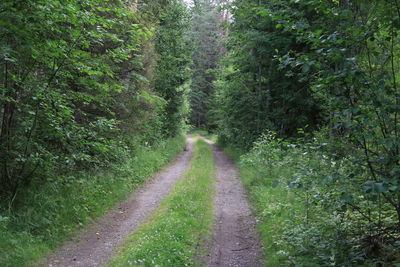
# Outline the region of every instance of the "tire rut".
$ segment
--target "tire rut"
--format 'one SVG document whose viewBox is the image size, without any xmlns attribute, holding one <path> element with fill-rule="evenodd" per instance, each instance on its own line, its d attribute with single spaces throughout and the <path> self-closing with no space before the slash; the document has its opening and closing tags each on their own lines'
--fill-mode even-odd
<svg viewBox="0 0 400 267">
<path fill-rule="evenodd" d="M 126 237 L 148 219 L 151 214 L 157 209 L 162 199 L 170 193 L 176 181 L 185 174 L 193 154 L 193 139 L 189 137 L 186 151 L 177 156 L 173 163 L 163 169 L 141 188 L 133 192 L 128 199 L 107 212 L 99 219 L 94 223 L 81 231 L 76 237 L 66 243 L 55 253 L 47 257 L 40 266 L 75 267 L 89 267 L 98 266 L 106 264 L 115 252 L 117 247 L 122 244 Z"/>
<path fill-rule="evenodd" d="M 217 171 L 217 183 L 214 207 L 215 220 L 211 251 L 206 261 L 208 266 L 212 267 L 221 266 L 247 266 L 252 267 L 263 266 L 262 261 L 263 256 L 262 247 L 258 233 L 256 230 L 256 222 L 251 210 L 245 191 L 240 179 L 238 170 L 225 152 L 221 151 L 218 147 L 209 141 L 214 153 Z"/>
</svg>

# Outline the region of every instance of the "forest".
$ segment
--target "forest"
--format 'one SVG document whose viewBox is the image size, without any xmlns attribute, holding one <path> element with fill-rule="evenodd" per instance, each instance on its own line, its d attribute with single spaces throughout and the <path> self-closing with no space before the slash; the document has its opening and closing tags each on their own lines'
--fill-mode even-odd
<svg viewBox="0 0 400 267">
<path fill-rule="evenodd" d="M 147 184 L 150 178 L 185 153 L 193 153 L 184 181 L 179 182 L 151 216 L 151 222 L 132 234 L 123 249 L 106 266 L 196 266 L 213 234 L 213 195 L 219 195 L 214 169 L 219 170 L 220 153 L 227 153 L 236 166 L 250 204 L 262 248 L 261 266 L 400 266 L 400 81 L 400 0 L 65 0 L 1 0 L 0 8 L 0 266 L 44 266 L 41 260 L 113 207 Z M 200 139 L 186 145 L 187 136 Z"/>
</svg>

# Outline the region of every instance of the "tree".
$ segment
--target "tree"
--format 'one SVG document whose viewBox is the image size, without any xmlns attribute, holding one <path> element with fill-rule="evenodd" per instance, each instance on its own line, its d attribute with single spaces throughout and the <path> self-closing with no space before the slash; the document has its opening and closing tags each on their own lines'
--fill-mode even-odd
<svg viewBox="0 0 400 267">
<path fill-rule="evenodd" d="M 287 17 L 297 17 L 306 16 L 304 10 L 299 10 L 292 8 L 295 4 L 289 1 L 248 1 L 234 1 L 232 7 L 233 22 L 229 27 L 228 51 L 229 55 L 225 62 L 225 75 L 221 76 L 218 88 L 219 107 L 221 121 L 219 124 L 224 125 L 221 130 L 221 137 L 242 147 L 247 147 L 262 133 L 268 129 L 276 131 L 282 136 L 291 136 L 296 135 L 297 129 L 308 125 L 310 129 L 315 129 L 323 121 L 320 104 L 313 96 L 307 80 L 299 78 L 302 70 L 296 67 L 281 68 L 277 58 L 287 53 L 295 53 L 311 49 L 306 42 L 300 42 L 292 33 L 281 31 L 282 24 L 277 22 Z"/>
<path fill-rule="evenodd" d="M 161 14 L 159 26 L 156 36 L 156 50 L 160 56 L 158 60 L 158 66 L 156 70 L 156 77 L 155 86 L 156 90 L 167 102 L 163 122 L 163 128 L 166 136 L 174 136 L 179 133 L 183 125 L 186 121 L 186 114 L 184 106 L 186 95 L 186 90 L 184 86 L 190 77 L 189 72 L 190 57 L 189 42 L 187 38 L 187 31 L 189 27 L 189 15 L 185 4 L 181 1 L 170 1 Z"/>
<path fill-rule="evenodd" d="M 216 99 L 218 105 L 220 141 L 246 149 L 252 146 L 252 142 L 265 132 L 277 132 L 279 137 L 293 141 L 298 137 L 298 128 L 307 128 L 308 138 L 301 137 L 296 141 L 302 145 L 306 142 L 313 142 L 312 136 L 318 136 L 331 150 L 324 156 L 333 162 L 341 162 L 340 172 L 334 173 L 334 179 L 328 183 L 307 177 L 309 183 L 330 197 L 323 200 L 316 198 L 314 204 L 323 206 L 328 203 L 333 214 L 339 214 L 348 227 L 343 237 L 354 243 L 358 254 L 388 262 L 396 261 L 400 228 L 399 115 L 400 110 L 398 76 L 400 5 L 398 1 L 324 1 L 316 0 L 304 1 L 276 0 L 264 1 L 238 0 L 233 3 L 228 52 L 223 71 L 217 82 Z M 306 165 L 300 167 L 311 172 L 313 167 Z M 361 246 L 365 252 L 359 251 Z"/>
<path fill-rule="evenodd" d="M 216 80 L 216 73 L 219 69 L 218 62 L 223 53 L 222 45 L 223 35 L 221 31 L 221 14 L 219 10 L 219 5 L 215 1 L 207 0 L 194 1 L 191 37 L 194 43 L 194 52 L 192 55 L 193 64 L 192 65 L 192 79 L 190 95 L 191 115 L 191 124 L 198 128 L 215 129 L 215 124 L 210 118 L 210 113 L 212 102 L 212 97 L 214 90 L 213 82 Z"/>
<path fill-rule="evenodd" d="M 0 196 L 12 201 L 19 191 L 33 182 L 46 183 L 48 178 L 84 169 L 108 166 L 111 162 L 125 157 L 142 141 L 150 142 L 177 134 L 185 114 L 181 114 L 183 97 L 181 86 L 188 77 L 187 70 L 189 59 L 184 35 L 187 27 L 187 13 L 181 1 L 102 1 L 98 0 L 72 1 L 1 1 L 0 6 L 0 93 L 0 183 Z"/>
</svg>

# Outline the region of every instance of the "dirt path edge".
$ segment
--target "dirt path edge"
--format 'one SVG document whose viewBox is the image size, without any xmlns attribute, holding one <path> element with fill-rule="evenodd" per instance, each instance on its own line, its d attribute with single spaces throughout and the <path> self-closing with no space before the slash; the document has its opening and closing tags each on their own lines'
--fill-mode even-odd
<svg viewBox="0 0 400 267">
<path fill-rule="evenodd" d="M 217 182 L 214 209 L 215 219 L 211 250 L 206 262 L 207 266 L 213 267 L 230 266 L 253 267 L 264 266 L 263 261 L 264 256 L 259 234 L 256 229 L 256 221 L 251 209 L 245 190 L 240 178 L 238 170 L 233 162 L 227 154 L 210 141 L 207 140 L 213 149 L 217 173 Z"/>
<path fill-rule="evenodd" d="M 194 144 L 193 138 L 188 137 L 188 141 L 185 151 L 178 155 L 172 163 L 164 168 L 143 186 L 139 189 L 131 193 L 127 200 L 122 202 L 112 209 L 106 212 L 106 214 L 87 227 L 81 230 L 72 240 L 67 242 L 56 252 L 45 258 L 38 266 L 59 267 L 87 267 L 100 266 L 106 264 L 114 254 L 116 250 L 123 242 L 127 236 L 145 222 L 157 208 L 161 202 L 172 190 L 176 181 L 183 176 L 186 172 L 191 160 L 193 154 Z"/>
</svg>

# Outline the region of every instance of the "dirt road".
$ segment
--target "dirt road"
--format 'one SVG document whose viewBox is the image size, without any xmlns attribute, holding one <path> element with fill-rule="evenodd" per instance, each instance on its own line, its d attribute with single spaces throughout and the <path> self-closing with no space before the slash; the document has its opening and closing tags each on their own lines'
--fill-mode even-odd
<svg viewBox="0 0 400 267">
<path fill-rule="evenodd" d="M 41 266 L 80 267 L 87 267 L 100 266 L 106 264 L 128 235 L 144 223 L 157 208 L 161 202 L 171 191 L 175 183 L 186 171 L 193 154 L 193 139 L 189 137 L 187 150 L 177 157 L 174 162 L 158 173 L 155 177 L 139 190 L 133 193 L 127 200 L 108 212 L 95 223 L 84 229 L 72 240 L 68 242 L 57 252 L 49 256 Z M 239 177 L 238 171 L 228 156 L 208 140 L 213 149 L 217 174 L 217 185 L 214 205 L 215 223 L 209 256 L 204 260 L 204 264 L 211 267 L 224 266 L 256 267 L 261 266 L 262 250 L 258 234 L 255 228 L 255 220 L 253 216 L 242 184 Z"/>
<path fill-rule="evenodd" d="M 183 176 L 190 162 L 193 152 L 193 139 L 189 137 L 188 141 L 187 150 L 178 156 L 173 163 L 158 173 L 155 177 L 139 190 L 133 193 L 127 200 L 108 212 L 95 223 L 80 232 L 74 239 L 67 243 L 56 253 L 49 256 L 41 266 L 80 267 L 87 267 L 100 266 L 108 262 L 118 246 L 123 242 L 125 238 L 148 218 L 156 209 L 159 205 L 162 199 L 169 194 L 178 178 Z"/>
<path fill-rule="evenodd" d="M 262 261 L 262 248 L 259 237 L 255 227 L 255 219 L 251 211 L 247 197 L 239 176 L 238 170 L 228 156 L 215 145 L 209 142 L 212 146 L 216 163 L 217 173 L 217 182 L 216 195 L 214 207 L 215 218 L 215 222 L 211 253 L 207 261 L 207 265 L 211 267 L 218 266 L 229 266 L 252 267 L 263 266 Z"/>
</svg>

